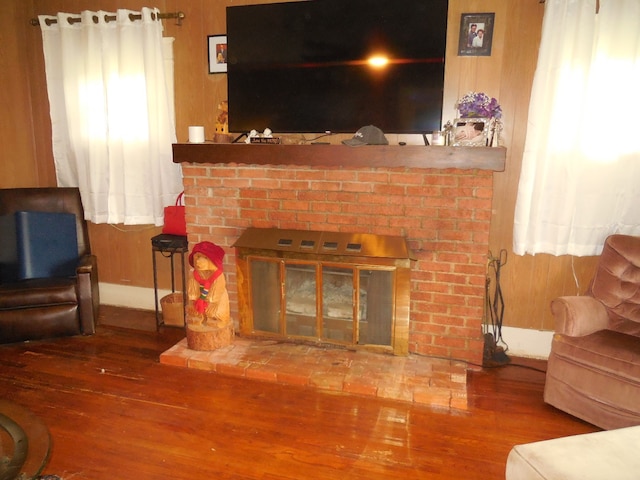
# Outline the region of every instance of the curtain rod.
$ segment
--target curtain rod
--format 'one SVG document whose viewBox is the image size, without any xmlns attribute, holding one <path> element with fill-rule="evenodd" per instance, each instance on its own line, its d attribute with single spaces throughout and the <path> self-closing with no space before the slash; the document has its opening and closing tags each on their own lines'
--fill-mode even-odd
<svg viewBox="0 0 640 480">
<path fill-rule="evenodd" d="M 162 13 L 157 14 L 158 19 L 163 19 L 176 18 L 176 25 L 182 26 L 182 21 L 185 17 L 185 14 L 181 11 L 178 12 Z M 131 21 L 143 19 L 141 14 L 129 14 L 129 18 Z M 75 18 L 69 17 L 67 21 L 71 24 L 79 23 L 83 20 L 79 17 Z M 115 21 L 117 19 L 116 15 L 105 15 L 105 22 Z M 38 18 L 32 18 L 30 21 L 31 25 L 36 26 L 40 25 Z M 47 19 L 45 24 L 49 25 L 57 23 L 57 19 Z M 94 23 L 98 23 L 98 17 L 94 15 L 93 18 Z M 152 17 L 155 21 L 155 13 L 152 13 Z"/>
</svg>

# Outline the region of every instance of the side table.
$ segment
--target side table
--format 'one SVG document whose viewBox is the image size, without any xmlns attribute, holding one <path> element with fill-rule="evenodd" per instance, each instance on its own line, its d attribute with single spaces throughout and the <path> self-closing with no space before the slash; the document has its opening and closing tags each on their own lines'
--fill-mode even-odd
<svg viewBox="0 0 640 480">
<path fill-rule="evenodd" d="M 164 322 L 160 317 L 158 291 L 156 253 L 158 252 L 165 258 L 169 258 L 171 263 L 171 292 L 175 293 L 175 278 L 174 255 L 179 254 L 181 261 L 181 270 L 182 288 L 183 308 L 186 308 L 186 301 L 187 297 L 186 286 L 185 261 L 185 255 L 188 251 L 188 242 L 186 236 L 181 236 L 165 234 L 161 234 L 151 238 L 152 248 L 153 272 L 154 285 L 155 307 L 156 324 L 157 330 Z"/>
</svg>

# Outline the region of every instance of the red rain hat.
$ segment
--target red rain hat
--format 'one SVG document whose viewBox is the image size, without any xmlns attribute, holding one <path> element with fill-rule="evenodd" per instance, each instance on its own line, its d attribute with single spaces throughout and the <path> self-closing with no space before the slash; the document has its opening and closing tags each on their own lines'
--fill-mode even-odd
<svg viewBox="0 0 640 480">
<path fill-rule="evenodd" d="M 193 248 L 189 256 L 189 263 L 193 268 L 194 266 L 193 258 L 196 253 L 201 253 L 214 263 L 219 270 L 223 270 L 223 260 L 225 253 L 223 249 L 219 246 L 211 242 L 207 241 L 202 241 L 204 242 L 197 243 Z"/>
</svg>

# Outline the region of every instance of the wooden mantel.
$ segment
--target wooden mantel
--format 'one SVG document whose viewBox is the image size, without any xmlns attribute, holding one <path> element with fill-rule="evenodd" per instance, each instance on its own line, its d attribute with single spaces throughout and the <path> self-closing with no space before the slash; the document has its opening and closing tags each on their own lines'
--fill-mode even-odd
<svg viewBox="0 0 640 480">
<path fill-rule="evenodd" d="M 173 145 L 173 163 L 249 164 L 266 165 L 293 165 L 339 167 L 384 167 L 391 168 L 398 167 L 440 169 L 476 169 L 498 171 L 504 171 L 506 160 L 506 149 L 502 147 L 468 147 L 397 145 L 352 147 L 344 145 L 332 145 L 318 144 L 314 145 L 256 144 L 227 144 L 206 142 L 201 144 L 181 143 Z"/>
</svg>

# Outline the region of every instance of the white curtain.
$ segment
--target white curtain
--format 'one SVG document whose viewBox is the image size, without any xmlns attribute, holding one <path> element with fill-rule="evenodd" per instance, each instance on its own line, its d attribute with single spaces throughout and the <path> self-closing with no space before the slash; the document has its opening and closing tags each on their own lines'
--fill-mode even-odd
<svg viewBox="0 0 640 480">
<path fill-rule="evenodd" d="M 119 9 L 116 13 L 84 11 L 79 16 L 59 12 L 56 17 L 40 16 L 53 135 L 53 149 L 58 185 L 80 187 L 86 218 L 95 223 L 152 224 L 163 225 L 163 207 L 174 203 L 182 188 L 180 165 L 172 163 L 172 143 L 176 143 L 173 98 L 173 63 L 171 39 L 162 39 L 162 22 L 157 19 L 158 10 L 145 8 L 140 12 Z M 143 19 L 132 19 L 129 15 L 141 15 Z M 68 21 L 81 18 L 80 22 Z"/>
<path fill-rule="evenodd" d="M 640 7 L 639 0 L 601 0 L 598 14 L 596 0 L 546 0 L 541 43 L 530 103 L 528 126 L 517 198 L 514 226 L 514 252 L 521 255 L 543 253 L 583 256 L 600 254 L 605 237 L 613 233 L 640 235 L 640 135 L 637 131 L 637 114 L 640 110 Z"/>
</svg>

